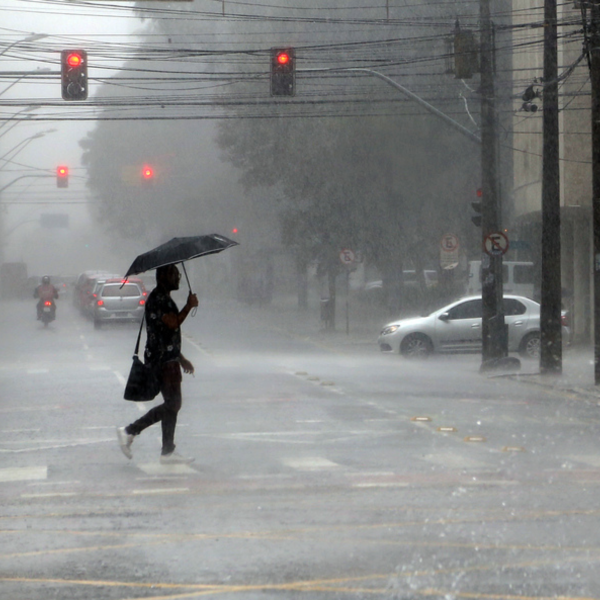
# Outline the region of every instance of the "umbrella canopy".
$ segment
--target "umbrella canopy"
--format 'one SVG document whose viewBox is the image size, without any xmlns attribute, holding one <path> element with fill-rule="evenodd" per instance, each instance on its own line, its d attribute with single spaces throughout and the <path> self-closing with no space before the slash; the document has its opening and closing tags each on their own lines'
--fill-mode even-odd
<svg viewBox="0 0 600 600">
<path fill-rule="evenodd" d="M 187 260 L 206 255 L 218 253 L 230 247 L 238 245 L 238 243 L 218 234 L 210 234 L 206 235 L 175 238 L 137 257 L 129 268 L 124 278 L 170 264 L 182 263 Z"/>
</svg>

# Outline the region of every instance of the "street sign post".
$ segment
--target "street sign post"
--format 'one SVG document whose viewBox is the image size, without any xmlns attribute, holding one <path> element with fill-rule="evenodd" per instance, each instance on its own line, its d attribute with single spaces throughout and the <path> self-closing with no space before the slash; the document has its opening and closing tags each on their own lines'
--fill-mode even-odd
<svg viewBox="0 0 600 600">
<path fill-rule="evenodd" d="M 457 267 L 459 263 L 459 254 L 460 242 L 458 236 L 452 233 L 448 233 L 443 235 L 440 241 L 440 265 L 442 269 L 447 270 L 453 269 Z"/>
<path fill-rule="evenodd" d="M 340 252 L 339 257 L 342 263 L 346 268 L 346 301 L 345 305 L 346 313 L 346 332 L 349 336 L 349 301 L 350 279 L 350 272 L 356 261 L 356 256 L 353 250 L 347 248 L 343 248 Z"/>
</svg>

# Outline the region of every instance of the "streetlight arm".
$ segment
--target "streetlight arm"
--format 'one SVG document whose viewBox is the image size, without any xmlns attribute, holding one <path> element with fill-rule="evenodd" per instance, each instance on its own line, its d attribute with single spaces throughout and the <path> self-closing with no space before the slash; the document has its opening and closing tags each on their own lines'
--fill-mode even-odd
<svg viewBox="0 0 600 600">
<path fill-rule="evenodd" d="M 25 139 L 20 142 L 10 150 L 1 157 L 0 156 L 0 161 L 9 162 L 7 161 L 11 159 L 5 159 L 8 155 L 14 152 L 12 158 L 14 159 L 16 155 L 22 151 L 32 140 L 38 139 L 42 137 L 47 133 L 52 133 L 56 131 L 56 129 L 51 129 L 43 132 L 40 132 L 30 137 Z"/>
<path fill-rule="evenodd" d="M 37 178 L 43 178 L 52 177 L 52 175 L 42 175 L 30 174 L 26 174 L 18 177 L 14 179 L 10 182 L 1 188 L 0 189 L 0 193 L 1 193 L 6 189 L 18 181 L 22 179 L 30 177 Z"/>
<path fill-rule="evenodd" d="M 4 50 L 0 52 L 0 57 L 7 52 L 13 47 L 21 43 L 28 42 L 36 41 L 44 38 L 48 36 L 48 34 L 38 34 L 32 33 L 27 37 L 12 43 L 7 46 Z"/>
<path fill-rule="evenodd" d="M 480 137 L 429 103 L 389 77 L 377 71 L 367 68 L 341 68 L 339 69 L 308 69 L 305 71 L 316 72 L 314 71 L 358 72 L 362 72 L 370 74 L 380 79 L 396 89 L 409 98 L 417 103 L 428 111 L 444 121 L 449 125 L 472 141 L 480 145 L 482 141 Z"/>
<path fill-rule="evenodd" d="M 10 154 L 16 150 L 18 151 L 14 154 L 16 155 L 17 154 L 25 148 L 34 138 L 28 138 L 24 140 L 23 140 L 18 144 L 2 156 L 0 157 L 0 161 L 6 161 L 6 157 Z M 18 150 L 16 149 L 19 148 Z"/>
</svg>

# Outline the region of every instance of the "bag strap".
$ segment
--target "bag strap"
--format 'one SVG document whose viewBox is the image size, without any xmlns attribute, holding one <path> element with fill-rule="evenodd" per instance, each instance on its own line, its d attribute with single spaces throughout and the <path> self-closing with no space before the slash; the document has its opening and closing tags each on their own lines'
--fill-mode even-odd
<svg viewBox="0 0 600 600">
<path fill-rule="evenodd" d="M 138 355 L 140 342 L 142 330 L 145 319 L 145 310 L 140 325 L 140 329 L 138 335 L 136 344 L 134 354 L 136 357 Z"/>
</svg>

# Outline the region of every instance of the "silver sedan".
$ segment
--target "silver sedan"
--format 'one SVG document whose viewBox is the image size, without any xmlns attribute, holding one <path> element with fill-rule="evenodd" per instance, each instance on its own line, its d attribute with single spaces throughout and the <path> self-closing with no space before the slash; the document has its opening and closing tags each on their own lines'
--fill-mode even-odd
<svg viewBox="0 0 600 600">
<path fill-rule="evenodd" d="M 423 317 L 401 319 L 387 324 L 380 333 L 378 343 L 381 351 L 398 353 L 408 357 L 426 358 L 430 353 L 471 352 L 481 351 L 482 341 L 482 296 L 473 296 L 456 301 Z M 506 295 L 504 299 L 505 322 L 508 327 L 508 352 L 518 352 L 524 357 L 538 358 L 540 351 L 540 304 L 526 297 Z"/>
</svg>

